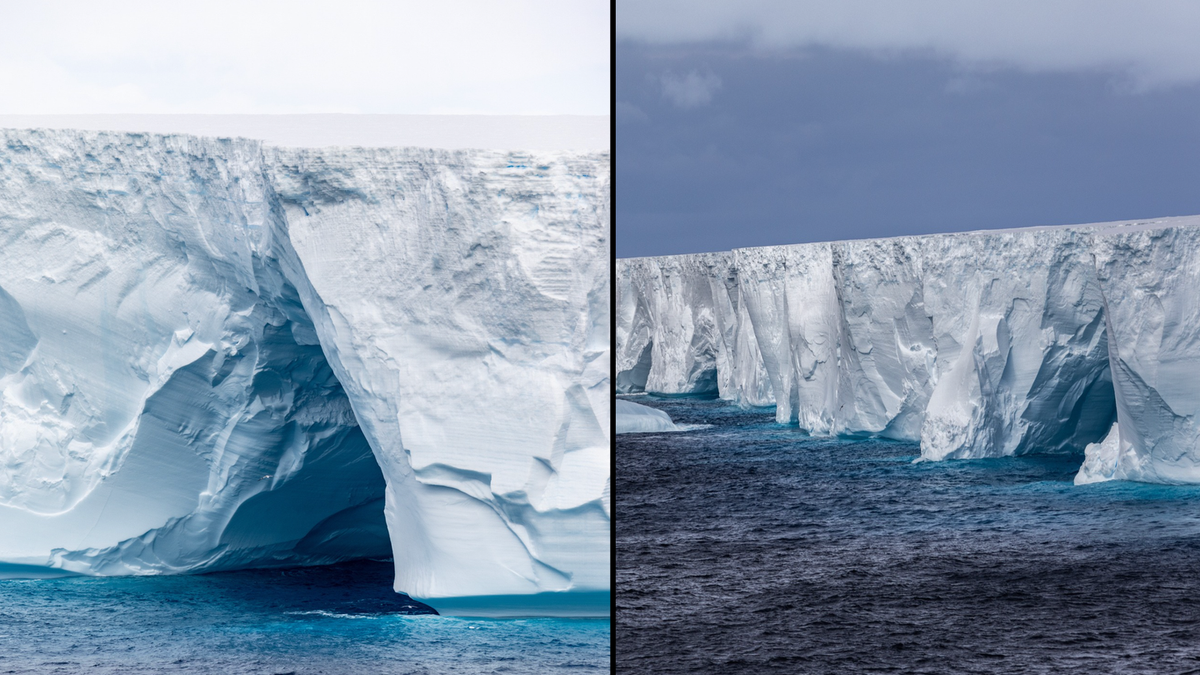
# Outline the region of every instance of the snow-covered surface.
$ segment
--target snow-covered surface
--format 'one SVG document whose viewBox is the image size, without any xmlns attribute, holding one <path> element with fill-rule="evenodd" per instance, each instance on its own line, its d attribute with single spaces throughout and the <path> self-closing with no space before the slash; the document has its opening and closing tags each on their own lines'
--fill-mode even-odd
<svg viewBox="0 0 1200 675">
<path fill-rule="evenodd" d="M 660 410 L 618 398 L 616 402 L 616 434 L 639 433 L 672 432 L 678 430 L 668 414 Z"/>
<path fill-rule="evenodd" d="M 0 486 L 0 562 L 54 567 L 86 574 L 166 573 L 394 556 L 397 590 L 434 602 L 450 598 L 466 612 L 479 600 L 542 594 L 552 606 L 609 589 L 608 158 L 607 153 L 274 148 L 255 141 L 97 132 L 0 130 Z"/>
<path fill-rule="evenodd" d="M 1200 373 L 1200 216 L 1138 221 L 740 249 L 725 253 L 618 260 L 617 390 L 682 395 L 707 390 L 746 406 L 775 402 L 778 422 L 797 424 L 815 435 L 874 435 L 920 442 L 924 459 L 983 457 L 1042 452 L 1081 453 L 1118 423 L 1121 441 L 1112 476 L 1156 482 L 1200 482 L 1200 395 L 1194 385 Z"/>
<path fill-rule="evenodd" d="M 0 128 L 21 129 L 43 128 L 183 134 L 211 137 L 256 139 L 270 145 L 313 148 L 339 146 L 384 147 L 415 147 L 445 149 L 493 149 L 535 151 L 607 151 L 611 147 L 609 116 L 557 115 L 536 116 L 470 115 L 302 114 L 282 115 L 134 115 L 104 114 L 82 115 L 22 115 L 0 114 Z"/>
</svg>

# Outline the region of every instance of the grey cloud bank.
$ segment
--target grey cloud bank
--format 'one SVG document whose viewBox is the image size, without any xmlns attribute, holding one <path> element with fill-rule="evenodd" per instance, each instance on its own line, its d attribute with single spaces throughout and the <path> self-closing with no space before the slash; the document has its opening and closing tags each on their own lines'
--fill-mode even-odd
<svg viewBox="0 0 1200 675">
<path fill-rule="evenodd" d="M 968 3 L 949 0 L 913 0 L 901 3 L 872 0 L 830 2 L 763 0 L 736 3 L 712 1 L 653 0 L 621 4 L 616 27 L 619 38 L 651 44 L 685 44 L 712 41 L 743 42 L 763 51 L 819 46 L 865 50 L 893 55 L 907 51 L 927 51 L 975 67 L 1012 66 L 1034 72 L 1102 69 L 1123 72 L 1143 87 L 1200 80 L 1200 42 L 1194 38 L 1200 21 L 1200 5 L 1188 2 L 1087 2 L 1072 0 L 1051 3 L 1027 1 Z"/>
<path fill-rule="evenodd" d="M 811 47 L 767 52 L 735 43 L 653 44 L 624 40 L 617 47 L 617 255 L 621 257 L 726 250 L 738 247 L 983 229 L 1107 221 L 1200 213 L 1200 126 L 1200 87 L 1190 84 L 1133 90 L 1122 76 L 1106 71 L 1032 73 L 1012 68 L 984 71 L 963 69 L 956 61 L 928 53 L 885 60 L 859 50 Z M 664 73 L 711 73 L 722 82 L 707 104 L 683 109 L 663 93 Z"/>
<path fill-rule="evenodd" d="M 694 70 L 683 76 L 678 76 L 670 72 L 664 74 L 661 79 L 663 90 L 663 96 L 680 108 L 686 109 L 705 105 L 711 102 L 714 93 L 721 85 L 721 79 L 710 72 L 702 74 Z"/>
</svg>

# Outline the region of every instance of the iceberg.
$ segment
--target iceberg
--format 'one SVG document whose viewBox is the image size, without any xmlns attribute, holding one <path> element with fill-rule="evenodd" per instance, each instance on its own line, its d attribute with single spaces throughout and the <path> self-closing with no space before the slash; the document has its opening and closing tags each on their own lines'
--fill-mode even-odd
<svg viewBox="0 0 1200 675">
<path fill-rule="evenodd" d="M 618 399 L 616 403 L 616 434 L 670 432 L 679 430 L 666 412 L 629 401 Z"/>
<path fill-rule="evenodd" d="M 922 460 L 1058 453 L 1095 456 L 1086 475 L 1096 475 L 1101 462 L 1112 478 L 1167 483 L 1200 483 L 1200 397 L 1190 385 L 1200 376 L 1200 293 L 1200 216 L 1045 228 L 1032 228 L 738 249 L 731 252 L 618 260 L 617 270 L 617 390 L 624 393 L 689 394 L 707 391 L 743 406 L 775 404 L 777 419 L 819 436 L 874 436 L 920 442 Z"/>
<path fill-rule="evenodd" d="M 489 603 L 569 607 L 574 597 L 592 605 L 610 584 L 608 156 L 605 152 L 444 150 L 409 148 L 281 148 L 246 139 L 58 130 L 0 130 L 0 476 L 0 564 L 80 574 L 154 574 L 323 563 L 370 556 L 395 560 L 397 590 L 433 604 L 473 611 Z"/>
<path fill-rule="evenodd" d="M 618 298 L 616 387 L 619 394 L 646 391 L 679 394 L 714 394 L 750 406 L 769 406 L 775 402 L 738 279 L 732 254 L 718 253 L 620 260 L 615 284 Z"/>
</svg>

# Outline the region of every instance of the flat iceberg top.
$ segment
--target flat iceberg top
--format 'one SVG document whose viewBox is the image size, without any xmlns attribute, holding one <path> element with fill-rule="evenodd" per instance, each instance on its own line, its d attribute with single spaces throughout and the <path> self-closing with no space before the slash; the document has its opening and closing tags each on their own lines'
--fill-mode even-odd
<svg viewBox="0 0 1200 675">
<path fill-rule="evenodd" d="M 875 242 L 914 242 L 938 240 L 952 240 L 964 238 L 991 237 L 1001 235 L 1016 235 L 1055 231 L 1097 234 L 1115 234 L 1178 227 L 1200 227 L 1200 215 L 1189 215 L 1092 223 L 961 231 L 957 232 L 935 233 L 891 237 L 780 244 L 755 247 L 740 247 L 727 251 L 620 258 L 622 262 L 642 260 L 669 261 L 675 259 L 696 259 L 708 262 L 733 251 L 764 251 L 793 248 L 797 249 L 842 244 L 869 244 Z"/>
<path fill-rule="evenodd" d="M 25 129 L 40 128 L 175 134 L 215 137 L 241 137 L 263 141 L 268 145 L 311 148 L 341 146 L 384 147 L 419 147 L 445 149 L 550 150 L 608 151 L 611 143 L 609 117 L 572 115 L 525 116 L 509 115 L 366 115 L 344 114 L 251 115 L 140 115 L 99 114 L 95 115 L 0 115 L 0 128 Z"/>
</svg>

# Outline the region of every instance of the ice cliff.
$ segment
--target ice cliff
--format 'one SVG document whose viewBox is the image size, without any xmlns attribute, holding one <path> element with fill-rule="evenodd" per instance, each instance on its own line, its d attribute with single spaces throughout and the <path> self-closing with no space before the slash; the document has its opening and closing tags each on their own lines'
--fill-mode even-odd
<svg viewBox="0 0 1200 675">
<path fill-rule="evenodd" d="M 561 599 L 607 592 L 609 573 L 609 378 L 608 155 L 603 153 L 274 148 L 253 141 L 126 133 L 0 130 L 0 574 L 51 568 L 87 574 L 167 573 L 324 562 L 371 556 L 394 558 L 397 590 L 442 606 L 534 596 Z"/>
<path fill-rule="evenodd" d="M 721 253 L 618 260 L 617 271 L 617 390 L 663 394 L 711 394 L 747 406 L 775 405 L 778 422 L 796 424 L 814 435 L 875 436 L 920 442 L 924 459 L 991 457 L 1030 453 L 1088 453 L 1078 483 L 1117 479 L 1175 483 L 1200 483 L 1200 389 L 1200 240 L 1200 216 L 1155 220 L 740 249 Z"/>
</svg>

